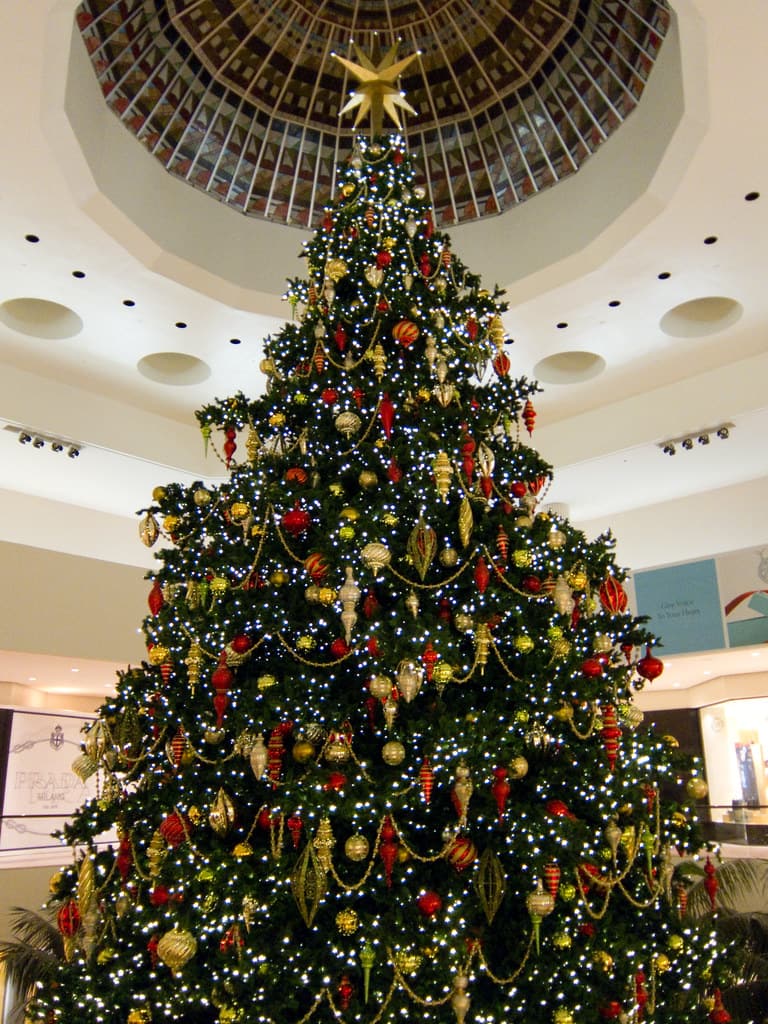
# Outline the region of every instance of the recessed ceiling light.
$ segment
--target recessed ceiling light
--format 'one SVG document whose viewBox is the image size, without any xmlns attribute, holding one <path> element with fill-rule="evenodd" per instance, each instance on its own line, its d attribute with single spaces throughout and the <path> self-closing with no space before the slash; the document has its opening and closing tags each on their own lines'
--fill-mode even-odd
<svg viewBox="0 0 768 1024">
<path fill-rule="evenodd" d="M 137 367 L 140 373 L 145 377 L 158 383 L 181 386 L 200 383 L 210 376 L 210 368 L 206 363 L 196 357 L 184 353 L 164 352 L 157 352 L 145 356 L 138 362 Z"/>
<path fill-rule="evenodd" d="M 614 308 L 620 306 L 621 304 L 620 300 L 614 300 L 616 299 L 609 301 L 608 306 Z"/>
<path fill-rule="evenodd" d="M 743 198 L 747 201 L 752 201 L 756 200 L 760 197 L 760 193 L 756 191 L 752 191 L 747 193 Z"/>
<path fill-rule="evenodd" d="M 75 311 L 59 303 L 34 297 L 18 297 L 5 300 L 0 306 L 0 321 L 13 330 L 29 336 L 53 340 L 74 337 L 83 329 L 83 321 Z"/>
<path fill-rule="evenodd" d="M 85 272 L 80 270 L 72 271 L 72 276 L 78 279 L 84 279 L 86 276 Z"/>
<path fill-rule="evenodd" d="M 725 296 L 703 296 L 679 304 L 666 312 L 659 322 L 659 326 L 664 333 L 674 337 L 693 338 L 717 333 L 739 320 L 743 312 L 741 304 L 735 299 Z"/>
<path fill-rule="evenodd" d="M 135 306 L 135 301 L 131 299 L 124 299 L 123 301 L 122 299 L 122 304 L 127 307 L 131 307 Z"/>
<path fill-rule="evenodd" d="M 175 324 L 176 327 L 180 329 L 184 329 L 187 327 L 187 323 L 182 321 L 177 321 Z"/>
<path fill-rule="evenodd" d="M 558 322 L 556 326 L 557 326 L 558 329 L 564 329 L 568 327 L 568 323 L 566 322 Z"/>
<path fill-rule="evenodd" d="M 71 670 L 72 673 L 77 673 L 81 670 L 77 667 L 72 667 Z"/>
<path fill-rule="evenodd" d="M 40 240 L 39 236 L 32 234 L 25 235 L 25 240 L 31 243 L 38 243 Z"/>
<path fill-rule="evenodd" d="M 28 679 L 29 682 L 33 682 L 37 681 L 37 677 L 33 676 L 28 677 Z"/>
<path fill-rule="evenodd" d="M 708 236 L 703 240 L 705 245 L 710 245 L 715 244 L 718 240 L 718 236 Z"/>
<path fill-rule="evenodd" d="M 662 272 L 657 275 L 658 280 L 666 280 L 670 278 L 671 276 L 670 272 Z"/>
</svg>

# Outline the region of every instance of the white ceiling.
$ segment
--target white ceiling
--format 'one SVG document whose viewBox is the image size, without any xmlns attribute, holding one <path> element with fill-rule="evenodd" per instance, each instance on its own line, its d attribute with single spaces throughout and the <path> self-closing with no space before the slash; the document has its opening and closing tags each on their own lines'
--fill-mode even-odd
<svg viewBox="0 0 768 1024">
<path fill-rule="evenodd" d="M 740 518 L 724 511 L 723 496 L 768 483 L 768 289 L 765 284 L 768 219 L 768 119 L 761 100 L 768 92 L 768 65 L 764 59 L 768 7 L 763 0 L 673 0 L 677 20 L 640 108 L 577 176 L 503 216 L 452 230 L 453 246 L 486 281 L 507 286 L 514 372 L 533 377 L 542 359 L 584 350 L 604 360 L 604 372 L 582 383 L 550 384 L 537 401 L 538 418 L 533 440 L 556 467 L 556 481 L 546 500 L 568 504 L 573 520 L 590 525 L 635 516 L 637 541 L 628 549 L 634 568 L 768 541 L 759 509 Z M 6 0 L 0 7 L 0 94 L 6 151 L 0 176 L 0 351 L 0 440 L 0 540 L 143 566 L 150 558 L 136 539 L 135 511 L 148 502 L 152 487 L 169 479 L 217 479 L 223 468 L 204 458 L 192 411 L 213 396 L 260 389 L 261 340 L 291 313 L 279 296 L 286 278 L 300 272 L 301 231 L 245 219 L 163 173 L 106 110 L 71 22 L 76 0 Z M 104 665 L 96 664 L 92 690 L 70 664 L 24 651 L 0 656 L 0 680 L 105 692 Z M 136 369 L 141 359 L 164 351 L 194 356 L 210 369 L 205 381 L 180 385 L 150 381 Z M 39 305 L 20 307 L 34 322 L 10 320 L 9 300 L 31 299 L 60 303 L 79 317 L 83 328 L 67 337 L 68 317 L 41 319 Z M 665 456 L 658 443 L 730 423 L 730 439 Z M 671 537 L 647 524 L 665 522 L 664 509 L 685 501 L 699 529 Z M 21 428 L 66 442 L 62 453 L 17 443 Z M 106 527 L 70 533 L 65 506 Z M 48 507 L 57 526 L 41 531 L 31 511 Z M 105 552 L 103 539 L 122 521 L 126 536 Z M 73 443 L 83 448 L 78 458 L 67 457 Z M 680 316 L 669 312 L 696 299 Z"/>
</svg>

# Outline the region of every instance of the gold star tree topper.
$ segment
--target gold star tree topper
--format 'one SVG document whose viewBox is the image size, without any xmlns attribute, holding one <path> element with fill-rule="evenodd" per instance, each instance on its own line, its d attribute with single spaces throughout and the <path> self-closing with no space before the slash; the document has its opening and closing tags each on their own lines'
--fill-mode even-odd
<svg viewBox="0 0 768 1024">
<path fill-rule="evenodd" d="M 355 43 L 354 47 L 358 60 L 358 64 L 335 53 L 333 55 L 344 67 L 358 79 L 359 86 L 339 113 L 344 114 L 358 106 L 359 108 L 355 122 L 355 128 L 369 111 L 371 116 L 371 138 L 382 133 L 384 112 L 388 114 L 399 130 L 401 126 L 397 108 L 416 114 L 418 113 L 406 100 L 394 83 L 399 76 L 416 58 L 417 52 L 396 62 L 397 46 L 396 43 L 376 65 Z"/>
</svg>

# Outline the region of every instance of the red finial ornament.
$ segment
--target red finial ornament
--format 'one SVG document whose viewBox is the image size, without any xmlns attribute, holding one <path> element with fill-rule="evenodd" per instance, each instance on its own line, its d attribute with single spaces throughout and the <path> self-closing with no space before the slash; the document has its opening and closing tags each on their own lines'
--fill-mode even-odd
<svg viewBox="0 0 768 1024">
<path fill-rule="evenodd" d="M 154 617 L 158 615 L 165 602 L 159 578 L 155 580 L 148 596 L 148 605 L 151 613 Z"/>
<path fill-rule="evenodd" d="M 347 335 L 345 329 L 341 324 L 337 324 L 334 335 L 334 339 L 339 352 L 344 353 L 347 345 Z"/>
<path fill-rule="evenodd" d="M 709 1015 L 709 1019 L 712 1024 L 728 1024 L 732 1019 L 730 1013 L 726 1010 L 722 1001 L 722 995 L 719 989 L 716 989 L 714 993 L 714 1005 L 712 1010 Z"/>
<path fill-rule="evenodd" d="M 234 427 L 228 426 L 225 431 L 226 440 L 223 446 L 223 448 L 226 460 L 226 468 L 229 469 L 232 458 L 237 447 L 236 440 L 236 431 Z"/>
<path fill-rule="evenodd" d="M 342 1011 L 348 1010 L 354 993 L 354 987 L 345 973 L 342 977 L 337 988 L 337 992 L 339 999 L 339 1005 Z"/>
<path fill-rule="evenodd" d="M 611 705 L 607 705 L 602 709 L 603 725 L 601 735 L 610 771 L 614 771 L 619 751 L 621 734 L 621 729 L 618 724 L 615 708 Z"/>
<path fill-rule="evenodd" d="M 286 823 L 291 836 L 294 849 L 298 848 L 303 827 L 303 823 L 301 818 L 296 812 L 287 818 Z"/>
<path fill-rule="evenodd" d="M 496 804 L 499 822 L 503 821 L 507 800 L 511 790 L 511 786 L 508 780 L 508 769 L 505 767 L 498 767 L 493 770 L 494 781 L 491 786 L 491 791 Z"/>
<path fill-rule="evenodd" d="M 398 850 L 398 844 L 396 840 L 397 833 L 392 823 L 391 819 L 388 815 L 383 824 L 380 835 L 381 840 L 379 848 L 379 853 L 384 867 L 386 883 L 389 888 L 392 884 L 392 873 Z"/>
<path fill-rule="evenodd" d="M 644 1019 L 644 1011 L 648 998 L 647 992 L 645 988 L 646 977 L 643 971 L 638 971 L 635 976 L 635 1000 L 637 1007 L 637 1021 L 640 1022 Z"/>
<path fill-rule="evenodd" d="M 636 668 L 639 675 L 650 682 L 662 674 L 663 670 L 663 662 L 651 654 L 651 645 L 646 646 L 646 654 L 637 663 Z"/>
<path fill-rule="evenodd" d="M 492 365 L 495 372 L 499 378 L 503 378 L 509 374 L 511 367 L 511 361 L 506 353 L 501 350 L 494 358 L 492 361 Z"/>
<path fill-rule="evenodd" d="M 419 772 L 419 781 L 423 797 L 426 804 L 429 805 L 433 789 L 434 781 L 434 772 L 428 758 L 424 756 Z"/>
<path fill-rule="evenodd" d="M 474 581 L 480 594 L 484 594 L 490 580 L 490 572 L 482 554 L 477 561 L 474 572 Z"/>
<path fill-rule="evenodd" d="M 436 663 L 439 659 L 439 655 L 434 649 L 431 641 L 429 641 L 421 657 L 425 670 L 427 681 L 431 682 L 433 678 L 434 668 Z"/>
<path fill-rule="evenodd" d="M 608 575 L 599 588 L 599 596 L 602 607 L 609 614 L 613 615 L 621 613 L 625 611 L 627 607 L 628 601 L 627 595 L 624 589 L 614 576 Z"/>
<path fill-rule="evenodd" d="M 556 862 L 549 862 L 544 866 L 543 873 L 545 887 L 554 900 L 558 894 L 561 875 L 561 870 Z"/>
<path fill-rule="evenodd" d="M 523 420 L 529 435 L 532 435 L 536 417 L 536 413 L 532 403 L 529 399 L 527 399 L 523 408 L 522 415 Z"/>
<path fill-rule="evenodd" d="M 716 870 L 708 855 L 704 869 L 705 873 L 704 883 L 704 887 L 708 895 L 710 902 L 712 911 L 716 911 L 716 895 L 719 885 L 716 875 Z"/>
<path fill-rule="evenodd" d="M 394 422 L 395 408 L 386 392 L 380 402 L 379 409 L 379 413 L 386 438 L 390 439 Z"/>
</svg>

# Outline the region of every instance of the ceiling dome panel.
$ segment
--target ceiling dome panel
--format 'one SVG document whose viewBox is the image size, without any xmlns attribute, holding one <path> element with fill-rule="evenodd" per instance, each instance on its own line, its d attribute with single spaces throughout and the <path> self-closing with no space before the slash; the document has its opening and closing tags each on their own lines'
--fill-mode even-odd
<svg viewBox="0 0 768 1024">
<path fill-rule="evenodd" d="M 77 22 L 107 102 L 126 125 L 169 172 L 247 214 L 304 226 L 315 226 L 334 188 L 335 165 L 353 148 L 351 120 L 338 114 L 355 82 L 331 55 L 351 56 L 351 41 L 370 54 L 398 43 L 400 56 L 417 55 L 399 83 L 419 115 L 404 125 L 403 133 L 414 152 L 441 227 L 500 213 L 575 172 L 636 107 L 670 22 L 666 0 L 546 0 L 398 2 L 328 0 L 314 4 L 293 0 L 84 0 L 77 11 Z"/>
</svg>

